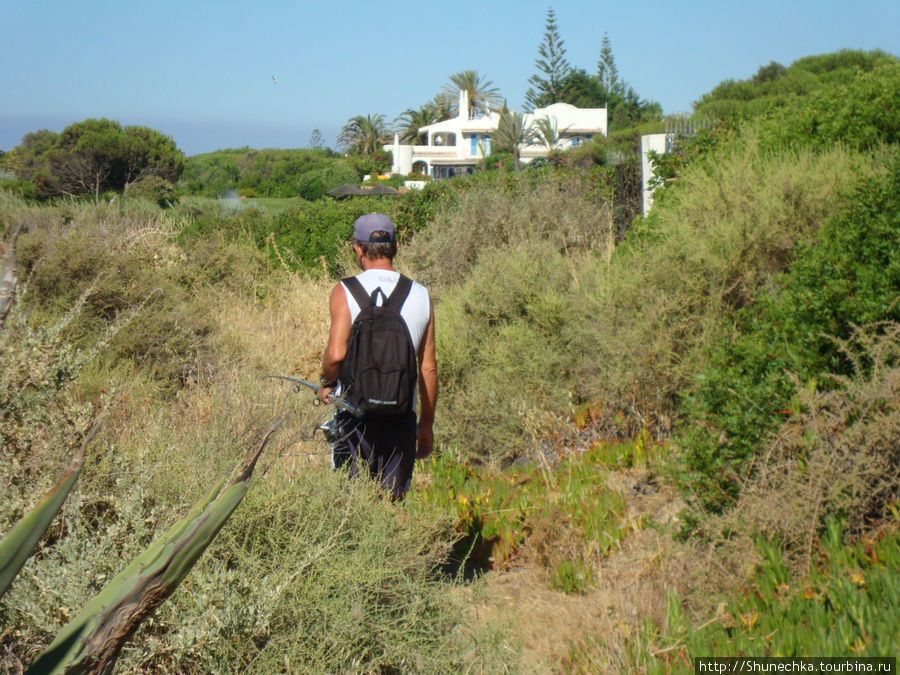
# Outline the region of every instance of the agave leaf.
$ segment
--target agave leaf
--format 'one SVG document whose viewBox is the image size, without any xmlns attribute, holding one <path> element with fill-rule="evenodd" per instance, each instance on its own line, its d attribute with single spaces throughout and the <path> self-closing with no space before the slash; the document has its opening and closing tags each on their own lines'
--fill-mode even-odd
<svg viewBox="0 0 900 675">
<path fill-rule="evenodd" d="M 0 599 L 3 596 L 62 506 L 77 478 L 84 463 L 86 448 L 100 428 L 96 426 L 88 435 L 62 475 L 53 488 L 47 492 L 37 505 L 26 514 L 21 519 L 0 542 Z"/>
<path fill-rule="evenodd" d="M 79 614 L 63 627 L 44 653 L 33 664 L 27 673 L 102 672 L 111 670 L 123 645 L 138 627 L 140 623 L 171 595 L 214 538 L 243 498 L 257 460 L 275 429 L 274 425 L 265 432 L 256 447 L 250 451 L 238 477 L 226 486 L 224 478 L 179 521 L 142 553 L 123 571 L 111 580 L 103 590 L 86 604 Z"/>
</svg>

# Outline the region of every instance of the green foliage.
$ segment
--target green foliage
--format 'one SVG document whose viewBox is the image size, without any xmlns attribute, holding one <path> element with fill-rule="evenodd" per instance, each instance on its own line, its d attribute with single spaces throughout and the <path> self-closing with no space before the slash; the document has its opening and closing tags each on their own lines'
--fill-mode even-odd
<svg viewBox="0 0 900 675">
<path fill-rule="evenodd" d="M 772 114 L 771 119 L 766 121 L 763 133 L 763 141 L 771 147 L 801 143 L 821 149 L 827 148 L 838 142 L 852 148 L 871 149 L 883 144 L 895 144 L 900 142 L 900 113 L 897 109 L 896 102 L 900 93 L 900 58 L 875 65 L 870 71 L 856 71 L 839 80 L 817 89 L 807 97 L 799 100 Z"/>
<path fill-rule="evenodd" d="M 391 141 L 390 135 L 391 131 L 382 114 L 370 114 L 365 116 L 359 115 L 352 118 L 345 124 L 338 138 L 339 145 L 352 155 L 364 155 L 371 156 L 382 150 L 383 146 Z"/>
<path fill-rule="evenodd" d="M 303 174 L 298 180 L 297 189 L 298 196 L 310 201 L 324 197 L 328 191 L 344 184 L 356 184 L 359 179 L 359 174 L 352 162 L 345 160 L 332 160 L 319 169 L 314 169 Z"/>
<path fill-rule="evenodd" d="M 526 110 L 530 112 L 539 107 L 544 107 L 560 100 L 561 82 L 569 72 L 570 67 L 565 57 L 566 51 L 559 33 L 554 10 L 550 7 L 547 12 L 544 38 L 538 49 L 539 58 L 534 62 L 538 72 L 529 78 L 529 88 L 526 93 Z"/>
<path fill-rule="evenodd" d="M 37 198 L 37 192 L 34 183 L 26 180 L 0 180 L 0 191 L 11 193 L 26 199 L 33 200 Z"/>
<path fill-rule="evenodd" d="M 833 54 L 799 60 L 781 74 L 778 68 L 762 69 L 753 80 L 723 83 L 695 105 L 695 118 L 716 120 L 715 129 L 698 134 L 696 138 L 677 139 L 675 152 L 654 159 L 657 189 L 654 195 L 654 204 L 659 204 L 689 162 L 707 162 L 748 136 L 755 138 L 760 152 L 782 153 L 786 148 L 826 151 L 838 143 L 847 149 L 872 150 L 887 144 L 897 144 L 900 123 L 894 102 L 900 91 L 900 60 L 882 52 L 843 51 Z"/>
<path fill-rule="evenodd" d="M 465 439 L 466 452 L 504 462 L 517 455 L 532 438 L 522 432 L 523 423 L 536 435 L 566 414 L 568 403 L 567 387 L 574 376 L 567 354 L 574 315 L 566 308 L 574 271 L 592 247 L 602 247 L 608 239 L 608 218 L 603 202 L 593 194 L 591 184 L 563 172 L 545 170 L 518 174 L 481 174 L 460 184 L 468 187 L 423 231 L 415 236 L 403 259 L 416 277 L 428 285 L 441 301 L 436 305 L 438 353 L 442 383 L 442 406 L 447 412 L 437 422 L 450 437 Z"/>
<path fill-rule="evenodd" d="M 467 91 L 470 117 L 477 115 L 488 115 L 491 111 L 499 108 L 503 102 L 503 98 L 499 90 L 484 76 L 479 74 L 477 70 L 468 70 L 455 73 L 450 76 L 450 82 L 443 87 L 441 94 L 448 105 L 452 116 L 457 114 L 459 91 Z"/>
<path fill-rule="evenodd" d="M 328 186 L 326 190 L 341 184 L 330 185 L 329 171 L 337 173 L 343 171 L 343 164 L 330 149 L 298 149 L 286 150 L 241 148 L 198 155 L 187 158 L 182 180 L 183 188 L 187 194 L 218 197 L 232 190 L 242 194 L 252 188 L 258 197 L 290 197 L 305 196 L 302 190 L 318 176 Z"/>
<path fill-rule="evenodd" d="M 833 95 L 851 93 L 841 88 L 847 83 L 882 66 L 896 66 L 898 62 L 896 57 L 877 50 L 870 52 L 843 50 L 830 54 L 806 57 L 798 60 L 786 68 L 774 62 L 760 68 L 751 79 L 736 81 L 727 79 L 694 103 L 694 115 L 719 119 L 727 117 L 754 117 L 773 109 L 783 108 L 790 111 L 797 101 L 821 91 L 831 91 L 830 105 L 838 110 L 847 107 L 858 107 L 861 111 L 868 107 L 868 99 L 853 100 Z M 783 119 L 788 122 L 792 119 L 788 113 Z M 795 119 L 795 124 L 804 122 Z"/>
<path fill-rule="evenodd" d="M 424 204 L 428 226 L 416 235 L 407 251 L 408 261 L 429 284 L 460 283 L 466 279 L 482 253 L 488 253 L 526 242 L 547 241 L 546 248 L 562 253 L 588 250 L 606 243 L 608 234 L 604 229 L 608 224 L 602 196 L 595 193 L 593 184 L 580 173 L 542 169 L 520 174 L 484 173 L 427 186 L 415 200 Z"/>
<path fill-rule="evenodd" d="M 17 175 L 34 183 L 36 194 L 41 197 L 92 195 L 96 202 L 105 191 L 121 191 L 139 179 L 154 176 L 169 182 L 177 180 L 183 168 L 183 156 L 171 138 L 153 129 L 137 126 L 122 127 L 118 122 L 102 119 L 90 119 L 68 126 L 58 135 L 45 131 L 26 135 L 11 161 L 8 157 L 7 164 L 13 163 Z"/>
<path fill-rule="evenodd" d="M 493 144 L 499 152 L 510 152 L 513 157 L 513 170 L 518 171 L 520 146 L 526 142 L 531 134 L 531 127 L 526 123 L 524 114 L 510 111 L 504 108 L 500 115 L 497 129 L 493 136 Z"/>
<path fill-rule="evenodd" d="M 431 672 L 456 672 L 469 646 L 465 635 L 454 628 L 459 610 L 442 591 L 433 574 L 443 552 L 438 540 L 448 535 L 446 519 L 431 515 L 402 521 L 366 482 L 343 483 L 342 477 L 316 471 L 314 476 L 304 472 L 294 481 L 270 482 L 265 491 L 252 492 L 198 571 L 203 578 L 190 593 L 174 597 L 170 615 L 161 617 L 161 631 L 147 636 L 158 643 L 154 664 L 175 657 L 186 668 L 227 672 L 251 660 L 254 672 L 270 672 L 286 665 L 305 672 L 314 663 L 316 670 L 337 671 L 352 662 L 361 671 L 410 667 Z M 476 649 L 480 656 L 490 649 L 486 644 Z M 218 621 L 208 621 L 211 608 Z"/>
<path fill-rule="evenodd" d="M 855 325 L 900 320 L 900 262 L 896 242 L 900 226 L 900 182 L 895 169 L 883 178 L 866 181 L 854 192 L 846 209 L 821 227 L 814 240 L 800 249 L 796 263 L 777 285 L 778 290 L 760 296 L 755 304 L 736 313 L 734 331 L 715 344 L 694 394 L 686 399 L 684 411 L 689 421 L 679 441 L 685 450 L 685 473 L 680 483 L 691 488 L 708 508 L 720 509 L 737 496 L 738 484 L 767 437 L 796 409 L 791 399 L 795 389 L 794 378 L 814 388 L 822 385 L 820 373 L 851 374 L 854 367 L 838 344 L 851 338 Z"/>
<path fill-rule="evenodd" d="M 401 143 L 420 145 L 424 144 L 425 134 L 420 132 L 420 128 L 442 120 L 441 116 L 442 112 L 434 102 L 429 102 L 416 109 L 406 109 L 394 122 L 402 125 L 397 129 Z"/>
<path fill-rule="evenodd" d="M 293 202 L 282 204 L 274 215 L 269 216 L 251 205 L 231 213 L 221 213 L 218 207 L 224 199 L 214 202 L 185 199 L 176 210 L 191 217 L 192 221 L 179 232 L 178 239 L 184 246 L 206 246 L 205 240 L 216 235 L 231 244 L 252 243 L 259 251 L 265 253 L 273 265 L 318 274 L 335 275 L 340 271 L 340 252 L 348 247 L 354 219 L 366 213 L 381 212 L 391 216 L 397 227 L 399 240 L 404 244 L 445 204 L 455 200 L 458 188 L 445 181 L 440 183 L 429 183 L 422 191 L 412 191 L 400 197 L 357 197 L 347 200 L 324 199 L 312 202 Z M 195 259 L 198 266 L 215 275 L 206 258 Z"/>
<path fill-rule="evenodd" d="M 247 457 L 236 478 L 226 485 L 225 476 L 184 517 L 169 528 L 121 572 L 112 578 L 102 591 L 88 601 L 79 613 L 61 629 L 54 640 L 32 665 L 33 672 L 59 672 L 77 669 L 112 669 L 131 632 L 175 590 L 219 532 L 246 494 L 249 480 L 261 453 L 275 429 L 271 427 Z"/>
<path fill-rule="evenodd" d="M 392 152 L 384 150 L 380 144 L 377 148 L 370 153 L 364 154 L 351 154 L 347 159 L 356 170 L 360 181 L 364 175 L 383 175 L 389 172 L 392 165 Z"/>
<path fill-rule="evenodd" d="M 463 538 L 454 545 L 455 561 L 477 571 L 507 566 L 514 557 L 532 556 L 549 571 L 549 585 L 567 593 L 582 593 L 592 582 L 592 564 L 615 549 L 630 529 L 623 496 L 606 485 L 606 470 L 601 458 L 611 450 L 599 445 L 589 451 L 565 457 L 554 466 L 543 469 L 530 463 L 513 466 L 502 471 L 474 465 L 448 453 L 428 460 L 428 480 L 410 496 L 411 507 L 417 512 L 437 508 L 452 515 Z"/>
<path fill-rule="evenodd" d="M 274 261 L 280 257 L 290 267 L 313 273 L 337 274 L 338 254 L 342 247 L 347 247 L 352 237 L 353 223 L 360 215 L 381 210 L 382 204 L 377 198 L 357 198 L 343 201 L 325 200 L 314 202 L 281 213 L 272 220 L 268 242 L 260 241 L 259 233 L 256 234 L 257 244 L 269 246 L 269 255 Z"/>
<path fill-rule="evenodd" d="M 468 625 L 461 593 L 439 572 L 454 536 L 449 519 L 437 512 L 410 514 L 380 498 L 371 484 L 331 473 L 320 446 L 295 445 L 307 433 L 314 416 L 258 385 L 258 374 L 230 366 L 232 359 L 208 353 L 191 363 L 202 375 L 170 398 L 154 376 L 165 355 L 129 360 L 110 348 L 132 322 L 145 332 L 166 316 L 162 308 L 187 308 L 215 327 L 224 322 L 222 298 L 231 297 L 236 307 L 254 303 L 241 291 L 264 280 L 261 268 L 247 265 L 248 246 L 214 231 L 186 239 L 183 250 L 173 243 L 175 215 L 137 201 L 114 207 L 75 204 L 29 209 L 33 238 L 20 242 L 32 278 L 0 333 L 4 367 L 0 372 L 0 428 L 2 439 L 0 531 L 7 531 L 70 455 L 72 446 L 100 408 L 111 407 L 90 464 L 38 551 L 0 603 L 2 670 L 21 671 L 110 579 L 157 538 L 202 488 L 234 461 L 258 414 L 277 411 L 291 421 L 290 437 L 267 464 L 262 489 L 251 491 L 177 592 L 145 622 L 119 660 L 125 671 L 271 672 L 278 669 L 340 671 L 350 666 L 358 671 L 502 672 L 511 661 L 506 630 Z M 162 303 L 130 304 L 129 287 L 140 298 L 150 280 Z M 91 305 L 95 290 L 119 304 Z M 66 297 L 81 290 L 74 309 L 66 311 Z M 43 264 L 65 265 L 58 278 Z M 175 334 L 186 317 L 166 330 Z M 223 341 L 219 331 L 207 345 Z M 118 290 L 107 277 L 120 279 Z"/>
<path fill-rule="evenodd" d="M 691 163 L 668 191 L 667 199 L 633 227 L 608 261 L 601 258 L 582 269 L 569 306 L 580 308 L 569 332 L 573 366 L 578 374 L 577 391 L 582 401 L 593 401 L 613 414 L 627 410 L 630 430 L 651 426 L 654 434 L 671 430 L 678 399 L 692 386 L 707 357 L 704 353 L 740 308 L 753 303 L 761 291 L 795 259 L 795 242 L 809 238 L 818 226 L 842 207 L 842 193 L 862 176 L 885 170 L 885 154 L 862 157 L 836 149 L 820 154 L 807 153 L 759 154 L 752 136 L 730 152 L 717 154 L 714 161 Z"/>
<path fill-rule="evenodd" d="M 150 175 L 140 178 L 129 186 L 127 194 L 129 197 L 148 200 L 161 208 L 166 208 L 173 205 L 177 202 L 177 198 L 174 185 L 165 179 L 155 175 Z"/>
<path fill-rule="evenodd" d="M 210 318 L 195 310 L 193 288 L 215 281 L 253 292 L 249 282 L 236 273 L 260 268 L 260 256 L 243 244 L 221 254 L 207 250 L 207 257 L 191 258 L 174 244 L 175 226 L 165 219 L 164 213 L 139 201 L 105 207 L 105 218 L 96 218 L 93 209 L 75 206 L 67 215 L 47 210 L 48 222 L 35 224 L 19 240 L 20 267 L 30 275 L 29 292 L 23 298 L 24 306 L 50 323 L 78 301 L 82 306 L 60 333 L 60 338 L 80 347 L 91 347 L 106 324 L 129 316 L 132 320 L 110 337 L 108 347 L 121 359 L 143 365 L 154 372 L 158 385 L 172 393 L 182 385 L 185 366 L 200 358 L 207 348 L 206 338 L 210 330 Z M 141 213 L 141 208 L 152 208 L 151 213 Z"/>
<path fill-rule="evenodd" d="M 900 629 L 895 619 L 900 607 L 900 538 L 895 519 L 874 538 L 860 538 L 848 544 L 842 541 L 842 525 L 833 519 L 818 544 L 818 560 L 807 578 L 793 582 L 781 558 L 777 544 L 761 539 L 756 543 L 764 561 L 746 584 L 725 601 L 723 613 L 695 628 L 680 610 L 677 597 L 671 596 L 667 622 L 661 626 L 649 621 L 640 639 L 647 647 L 645 653 L 657 655 L 638 660 L 650 672 L 694 672 L 690 657 L 703 656 L 860 656 L 883 656 L 895 654 L 900 637 Z"/>
</svg>

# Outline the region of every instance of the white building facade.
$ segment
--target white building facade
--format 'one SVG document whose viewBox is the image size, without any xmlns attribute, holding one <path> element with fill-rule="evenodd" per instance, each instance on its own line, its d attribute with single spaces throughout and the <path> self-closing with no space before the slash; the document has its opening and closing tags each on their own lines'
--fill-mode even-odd
<svg viewBox="0 0 900 675">
<path fill-rule="evenodd" d="M 473 172 L 491 152 L 493 135 L 499 125 L 500 115 L 496 110 L 486 114 L 471 113 L 466 92 L 460 91 L 458 117 L 419 128 L 426 139 L 425 145 L 401 145 L 397 134 L 392 145 L 384 146 L 393 153 L 392 173 L 404 175 L 415 172 L 435 178 L 442 178 Z M 555 103 L 525 116 L 526 127 L 531 127 L 536 120 L 548 118 L 557 131 L 559 138 L 553 150 L 569 149 L 589 140 L 596 134 L 607 135 L 607 112 L 606 108 L 580 109 L 565 103 Z M 520 162 L 525 163 L 548 155 L 549 151 L 545 144 L 534 138 L 520 146 Z"/>
</svg>

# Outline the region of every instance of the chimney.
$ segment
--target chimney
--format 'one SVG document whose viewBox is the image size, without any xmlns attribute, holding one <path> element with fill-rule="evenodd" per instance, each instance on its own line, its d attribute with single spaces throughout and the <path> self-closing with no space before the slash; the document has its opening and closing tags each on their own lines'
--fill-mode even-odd
<svg viewBox="0 0 900 675">
<path fill-rule="evenodd" d="M 469 121 L 469 107 L 468 94 L 465 89 L 460 89 L 459 96 L 459 111 L 458 115 L 461 120 L 465 121 Z"/>
</svg>

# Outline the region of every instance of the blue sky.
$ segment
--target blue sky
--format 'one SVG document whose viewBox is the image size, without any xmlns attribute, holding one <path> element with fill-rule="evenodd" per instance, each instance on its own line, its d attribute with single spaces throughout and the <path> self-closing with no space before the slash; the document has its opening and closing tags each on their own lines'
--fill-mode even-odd
<svg viewBox="0 0 900 675">
<path fill-rule="evenodd" d="M 495 84 L 513 109 L 521 109 L 543 35 L 547 10 L 552 4 L 570 64 L 594 72 L 604 31 L 609 35 L 620 76 L 644 98 L 660 102 L 665 113 L 690 112 L 693 102 L 725 78 L 744 79 L 772 60 L 788 65 L 800 57 L 846 49 L 883 50 L 900 56 L 900 0 L 868 0 L 855 6 L 834 0 L 726 0 L 613 2 L 505 0 L 435 2 L 263 0 L 252 2 L 190 0 L 145 2 L 141 0 L 0 0 L 0 92 L 0 150 L 16 146 L 25 133 L 43 128 L 59 131 L 71 123 L 95 116 L 148 126 L 169 134 L 188 155 L 230 147 L 306 147 L 315 127 L 332 148 L 342 125 L 353 115 L 381 113 L 390 121 L 407 108 L 416 108 L 431 99 L 455 72 L 473 68 Z"/>
</svg>

